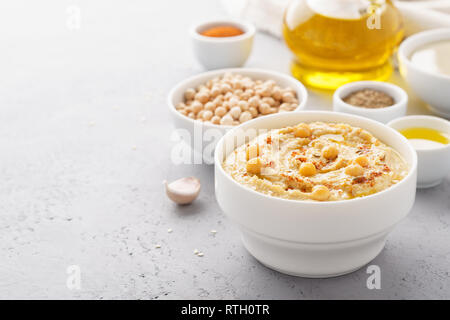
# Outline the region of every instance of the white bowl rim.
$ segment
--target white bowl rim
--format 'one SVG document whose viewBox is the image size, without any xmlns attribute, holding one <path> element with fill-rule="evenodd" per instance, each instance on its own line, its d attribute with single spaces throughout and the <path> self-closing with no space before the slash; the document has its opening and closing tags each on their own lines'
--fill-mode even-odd
<svg viewBox="0 0 450 320">
<path fill-rule="evenodd" d="M 217 19 L 213 20 L 208 20 L 197 23 L 190 27 L 189 32 L 190 36 L 195 39 L 200 41 L 217 43 L 220 42 L 232 42 L 239 41 L 253 37 L 256 31 L 255 26 L 251 23 L 247 21 L 235 19 Z M 234 25 L 239 27 L 244 33 L 240 35 L 236 36 L 226 37 L 210 37 L 199 34 L 199 30 L 203 27 L 211 24 L 222 25 Z"/>
<path fill-rule="evenodd" d="M 434 121 L 442 123 L 450 128 L 450 121 L 438 117 L 426 115 L 409 115 L 411 116 L 406 116 L 397 118 L 392 120 L 385 125 L 389 126 L 395 130 L 397 130 L 391 126 L 395 124 L 397 124 L 395 123 L 411 120 L 423 120 L 421 119 L 427 120 Z M 434 152 L 440 150 L 444 150 L 450 148 L 450 143 L 448 143 L 448 144 L 430 149 L 414 149 L 422 153 L 429 153 Z M 424 125 L 424 127 L 430 127 Z"/>
<path fill-rule="evenodd" d="M 293 88 L 297 93 L 301 93 L 301 100 L 297 108 L 285 113 L 296 112 L 305 108 L 308 97 L 308 93 L 305 86 L 298 80 L 286 74 L 275 71 L 256 68 L 225 68 L 205 72 L 192 76 L 176 84 L 170 91 L 168 95 L 168 100 L 169 109 L 178 117 L 195 125 L 200 125 L 208 129 L 228 129 L 237 127 L 238 126 L 227 125 L 205 124 L 204 122 L 193 119 L 183 115 L 176 110 L 174 103 L 172 103 L 174 94 L 178 91 L 180 87 L 184 86 L 191 82 L 195 81 L 206 76 L 210 78 L 223 74 L 227 72 L 234 73 L 256 73 L 263 74 L 283 79 L 295 83 L 295 87 Z M 269 116 L 267 114 L 263 117 Z"/>
<path fill-rule="evenodd" d="M 420 68 L 411 62 L 410 57 L 405 52 L 406 50 L 410 50 L 410 54 L 416 49 L 427 44 L 440 41 L 438 40 L 426 40 L 430 36 L 437 36 L 442 35 L 441 40 L 450 40 L 450 28 L 438 28 L 420 32 L 413 35 L 409 37 L 400 44 L 398 51 L 398 56 L 401 61 L 410 68 L 413 68 L 414 70 L 422 72 L 428 75 L 437 77 L 446 80 L 450 80 L 450 76 L 438 73 L 431 72 L 428 70 Z M 419 45 L 415 42 L 425 39 L 425 41 Z"/>
<path fill-rule="evenodd" d="M 252 189 L 246 186 L 241 184 L 235 180 L 223 169 L 222 164 L 218 157 L 218 149 L 222 147 L 224 141 L 228 136 L 233 135 L 236 130 L 240 129 L 240 127 L 248 126 L 264 119 L 279 117 L 284 117 L 285 112 L 281 114 L 273 114 L 260 119 L 254 119 L 244 123 L 230 130 L 220 139 L 215 148 L 214 157 L 214 166 L 230 181 L 239 188 L 263 198 L 267 198 L 276 201 L 292 203 L 293 205 L 297 204 L 317 206 L 344 205 L 350 203 L 365 201 L 365 199 L 380 197 L 391 190 L 397 189 L 401 185 L 405 183 L 417 169 L 417 154 L 415 150 L 405 137 L 396 130 L 382 123 L 365 117 L 354 115 L 355 114 L 339 113 L 339 114 L 346 117 L 355 118 L 360 120 L 369 122 L 376 125 L 385 127 L 385 129 L 390 130 L 401 140 L 405 143 L 412 155 L 412 164 L 406 176 L 402 180 L 386 189 L 376 193 L 367 196 L 344 200 L 322 201 L 296 200 L 270 196 Z M 328 111 L 303 111 L 297 113 L 300 114 L 336 115 L 336 112 Z"/>
<path fill-rule="evenodd" d="M 363 112 L 367 112 L 367 114 L 374 114 L 379 113 L 379 114 L 383 113 L 387 110 L 399 109 L 402 108 L 405 103 L 407 103 L 408 97 L 407 93 L 400 87 L 394 84 L 386 82 L 380 81 L 356 81 L 345 84 L 341 86 L 334 92 L 333 96 L 337 99 L 348 108 L 355 111 Z M 342 91 L 353 87 L 360 86 L 366 86 L 364 85 L 371 86 L 372 88 L 376 87 L 380 88 L 379 90 L 389 95 L 384 89 L 388 88 L 398 93 L 401 99 L 393 105 L 381 108 L 367 108 L 355 106 L 345 102 L 341 96 Z"/>
</svg>

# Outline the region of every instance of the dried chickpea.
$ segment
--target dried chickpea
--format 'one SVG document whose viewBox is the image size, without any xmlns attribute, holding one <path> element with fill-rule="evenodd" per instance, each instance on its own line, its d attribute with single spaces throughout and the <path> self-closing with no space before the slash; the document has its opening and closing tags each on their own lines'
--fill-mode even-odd
<svg viewBox="0 0 450 320">
<path fill-rule="evenodd" d="M 275 86 L 272 91 L 272 97 L 276 100 L 282 100 L 282 93 L 281 89 L 277 86 Z"/>
<path fill-rule="evenodd" d="M 213 112 L 209 110 L 205 110 L 203 114 L 203 120 L 207 121 L 211 119 L 213 116 Z"/>
<path fill-rule="evenodd" d="M 208 91 L 202 90 L 195 95 L 195 99 L 203 104 L 205 104 L 209 99 L 209 93 L 206 92 Z"/>
<path fill-rule="evenodd" d="M 270 88 L 273 88 L 276 84 L 274 80 L 266 80 L 264 83 L 264 85 Z"/>
<path fill-rule="evenodd" d="M 184 96 L 186 100 L 193 100 L 195 96 L 196 92 L 195 89 L 191 88 L 189 88 L 185 91 Z"/>
<path fill-rule="evenodd" d="M 254 95 L 254 91 L 251 89 L 247 89 L 240 95 L 241 99 L 247 100 L 249 99 Z"/>
<path fill-rule="evenodd" d="M 339 152 L 336 146 L 332 145 L 325 147 L 322 151 L 322 153 L 323 157 L 329 160 L 333 160 L 336 159 L 339 153 Z"/>
<path fill-rule="evenodd" d="M 354 164 L 347 167 L 346 166 L 345 173 L 348 175 L 355 176 L 360 176 L 364 173 L 364 169 L 358 164 Z"/>
<path fill-rule="evenodd" d="M 227 111 L 231 109 L 231 103 L 230 105 L 229 101 L 225 101 L 224 103 L 223 101 L 222 107 L 224 107 Z"/>
<path fill-rule="evenodd" d="M 264 115 L 272 113 L 271 112 L 271 108 L 269 104 L 265 103 L 261 103 L 258 107 L 259 112 Z"/>
<path fill-rule="evenodd" d="M 309 162 L 304 162 L 306 163 L 302 163 L 299 170 L 299 173 L 304 176 L 312 176 L 316 174 L 316 168 L 314 164 Z"/>
<path fill-rule="evenodd" d="M 219 87 L 215 85 L 211 88 L 211 89 L 210 93 L 211 97 L 218 97 L 216 96 L 220 95 L 221 91 Z"/>
<path fill-rule="evenodd" d="M 292 88 L 288 86 L 286 87 L 285 87 L 284 91 L 287 92 L 289 92 L 293 94 L 294 96 L 295 94 L 295 90 Z"/>
<path fill-rule="evenodd" d="M 292 105 L 288 103 L 283 103 L 279 106 L 280 110 L 285 111 L 292 111 L 293 109 L 292 110 Z"/>
<path fill-rule="evenodd" d="M 235 96 L 233 96 L 229 101 L 229 102 L 232 108 L 233 107 L 234 107 L 238 105 L 239 101 L 239 99 Z"/>
<path fill-rule="evenodd" d="M 272 108 L 275 104 L 275 100 L 271 97 L 264 97 L 263 99 L 262 97 L 262 102 L 265 103 L 269 104 Z"/>
<path fill-rule="evenodd" d="M 239 118 L 239 120 L 241 123 L 251 120 L 253 118 L 251 113 L 249 111 L 245 111 L 243 112 L 242 112 Z"/>
<path fill-rule="evenodd" d="M 232 92 L 230 91 L 231 92 L 227 92 L 224 96 L 224 100 L 227 100 L 228 101 L 234 96 Z"/>
<path fill-rule="evenodd" d="M 232 87 L 235 89 L 241 89 L 243 86 L 241 81 L 237 80 L 238 81 L 233 81 L 232 83 Z"/>
<path fill-rule="evenodd" d="M 228 114 L 227 114 L 220 120 L 220 124 L 223 125 L 232 125 L 234 121 L 232 117 Z"/>
<path fill-rule="evenodd" d="M 252 97 L 248 100 L 248 102 L 250 107 L 252 107 L 257 108 L 260 104 L 260 99 L 258 97 L 254 96 Z"/>
<path fill-rule="evenodd" d="M 240 115 L 241 115 L 241 111 L 240 107 L 236 106 L 230 109 L 229 113 L 235 120 L 239 119 Z"/>
<path fill-rule="evenodd" d="M 243 85 L 243 89 L 247 90 L 253 88 L 254 86 L 254 85 L 252 81 L 248 81 L 244 79 L 242 82 Z"/>
<path fill-rule="evenodd" d="M 215 115 L 219 117 L 220 117 L 224 116 L 227 112 L 226 108 L 225 108 L 221 106 L 219 108 L 218 106 L 215 110 Z"/>
<path fill-rule="evenodd" d="M 245 92 L 241 89 L 238 89 L 234 91 L 234 95 L 238 97 L 242 97 L 240 96 Z"/>
<path fill-rule="evenodd" d="M 190 107 L 193 113 L 194 112 L 196 114 L 200 112 L 203 108 L 203 105 L 198 101 L 194 101 Z"/>
<path fill-rule="evenodd" d="M 311 194 L 311 198 L 314 200 L 323 201 L 328 200 L 329 196 L 330 198 L 330 193 L 329 189 L 325 186 L 319 185 L 315 185 L 317 186 L 314 186 Z"/>
<path fill-rule="evenodd" d="M 225 94 L 231 91 L 231 89 L 232 89 L 230 85 L 226 83 L 223 83 L 220 88 L 221 92 L 224 94 Z"/>
<path fill-rule="evenodd" d="M 248 111 L 251 113 L 252 117 L 257 117 L 258 115 L 258 110 L 256 108 L 252 107 L 250 107 Z"/>
<path fill-rule="evenodd" d="M 294 136 L 298 137 L 303 138 L 309 137 L 311 134 L 311 130 L 307 124 L 302 123 L 294 127 Z"/>
<path fill-rule="evenodd" d="M 176 103 L 175 108 L 178 110 L 183 109 L 187 106 L 182 102 L 181 102 L 177 104 Z"/>
<path fill-rule="evenodd" d="M 216 105 L 212 102 L 207 102 L 205 105 L 205 109 L 210 111 L 214 111 L 216 109 Z"/>
<path fill-rule="evenodd" d="M 197 119 L 203 119 L 203 114 L 205 110 L 202 110 L 196 114 Z"/>
<path fill-rule="evenodd" d="M 292 103 L 294 100 L 295 99 L 293 94 L 290 92 L 284 92 L 282 95 L 282 101 L 285 102 Z"/>
<path fill-rule="evenodd" d="M 358 157 L 354 160 L 355 162 L 356 163 L 363 167 L 367 167 L 369 165 L 369 161 L 367 157 L 363 156 L 360 156 Z"/>
<path fill-rule="evenodd" d="M 266 86 L 262 87 L 259 91 L 259 95 L 263 97 L 270 97 L 272 95 L 272 91 L 270 87 L 269 86 Z"/>
<path fill-rule="evenodd" d="M 239 101 L 238 106 L 240 107 L 241 111 L 247 111 L 249 109 L 249 105 L 248 102 L 244 101 Z"/>
<path fill-rule="evenodd" d="M 249 160 L 246 165 L 246 169 L 248 173 L 255 174 L 260 174 L 262 165 L 261 161 L 259 157 L 257 157 Z"/>
<path fill-rule="evenodd" d="M 211 123 L 216 124 L 216 125 L 220 124 L 220 122 L 221 118 L 218 116 L 213 116 L 211 119 Z"/>
<path fill-rule="evenodd" d="M 188 115 L 189 118 L 194 119 L 195 119 L 195 114 L 192 112 L 191 111 Z"/>
</svg>

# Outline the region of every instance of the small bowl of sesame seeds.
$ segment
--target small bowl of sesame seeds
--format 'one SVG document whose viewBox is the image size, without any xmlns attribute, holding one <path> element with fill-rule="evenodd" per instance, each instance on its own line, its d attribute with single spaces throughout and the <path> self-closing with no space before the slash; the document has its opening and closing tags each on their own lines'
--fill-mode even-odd
<svg viewBox="0 0 450 320">
<path fill-rule="evenodd" d="M 393 119 L 401 117 L 405 115 L 407 110 L 408 96 L 406 92 L 401 88 L 393 84 L 379 81 L 359 81 L 346 84 L 336 90 L 333 97 L 333 110 L 339 112 L 349 113 L 369 118 L 381 122 L 385 124 Z"/>
<path fill-rule="evenodd" d="M 178 136 L 194 150 L 202 155 L 203 161 L 212 164 L 215 144 L 228 130 L 245 122 L 267 115 L 285 112 L 294 112 L 304 109 L 307 101 L 307 91 L 303 84 L 292 77 L 278 72 L 259 69 L 233 68 L 206 72 L 187 79 L 176 85 L 169 94 L 168 99 L 169 109 L 176 128 L 180 130 Z"/>
</svg>

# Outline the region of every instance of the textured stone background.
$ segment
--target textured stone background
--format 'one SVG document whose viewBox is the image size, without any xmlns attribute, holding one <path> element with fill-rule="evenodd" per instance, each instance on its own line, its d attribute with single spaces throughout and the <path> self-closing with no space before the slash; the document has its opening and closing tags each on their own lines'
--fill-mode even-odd
<svg viewBox="0 0 450 320">
<path fill-rule="evenodd" d="M 0 298 L 170 299 L 175 298 L 267 298 L 295 299 L 314 298 L 450 298 L 449 268 L 450 264 L 450 176 L 438 187 L 418 192 L 416 203 L 409 217 L 394 230 L 385 249 L 373 262 L 382 268 L 382 290 L 367 290 L 365 268 L 346 276 L 322 280 L 301 279 L 280 274 L 261 266 L 242 247 L 237 230 L 222 214 L 215 201 L 213 187 L 213 168 L 205 165 L 175 166 L 170 163 L 172 126 L 165 101 L 167 93 L 175 83 L 202 70 L 193 58 L 186 29 L 195 21 L 224 15 L 218 3 L 204 0 L 186 1 L 46 1 L 12 1 L 0 4 L 0 31 L 2 42 L 0 71 Z M 290 54 L 280 41 L 258 33 L 249 66 L 288 72 Z M 163 179 L 171 180 L 187 175 L 199 176 L 204 186 L 200 198 L 190 207 L 177 207 L 166 199 L 161 184 Z M 69 290 L 66 285 L 68 265 L 81 266 L 82 290 Z M 309 109 L 330 109 L 331 95 L 311 91 Z M 72 30 L 67 27 L 67 9 L 74 5 L 81 9 L 81 29 Z M 409 112 L 427 112 L 413 95 Z M 205 253 L 201 258 L 192 254 L 195 247 Z M 212 228 L 218 231 L 216 235 L 209 234 Z"/>
</svg>

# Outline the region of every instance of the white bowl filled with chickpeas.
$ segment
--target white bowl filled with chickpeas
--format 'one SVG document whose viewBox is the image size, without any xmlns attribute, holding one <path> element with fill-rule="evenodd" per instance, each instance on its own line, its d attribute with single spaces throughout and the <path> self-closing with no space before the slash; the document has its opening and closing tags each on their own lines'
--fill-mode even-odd
<svg viewBox="0 0 450 320">
<path fill-rule="evenodd" d="M 176 128 L 180 130 L 179 135 L 194 151 L 201 154 L 202 161 L 210 164 L 214 163 L 213 155 L 215 146 L 221 137 L 230 129 L 248 121 L 267 115 L 285 112 L 294 112 L 304 109 L 307 101 L 307 91 L 303 84 L 292 77 L 278 72 L 259 69 L 233 68 L 206 72 L 187 79 L 176 85 L 169 94 L 168 99 L 169 108 Z"/>
</svg>

